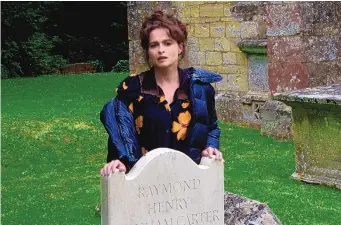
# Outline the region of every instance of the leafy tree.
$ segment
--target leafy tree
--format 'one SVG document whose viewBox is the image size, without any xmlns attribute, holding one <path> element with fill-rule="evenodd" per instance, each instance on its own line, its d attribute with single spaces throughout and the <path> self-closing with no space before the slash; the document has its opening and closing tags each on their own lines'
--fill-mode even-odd
<svg viewBox="0 0 341 225">
<path fill-rule="evenodd" d="M 1 78 L 7 78 L 15 76 L 30 76 L 42 73 L 49 73 L 54 71 L 58 68 L 67 62 L 60 56 L 53 54 L 54 43 L 56 43 L 59 37 L 49 37 L 44 31 L 48 25 L 54 25 L 49 23 L 49 12 L 55 8 L 58 4 L 57 2 L 1 2 L 2 25 L 1 36 L 2 47 L 1 52 L 2 56 L 1 69 Z"/>
</svg>

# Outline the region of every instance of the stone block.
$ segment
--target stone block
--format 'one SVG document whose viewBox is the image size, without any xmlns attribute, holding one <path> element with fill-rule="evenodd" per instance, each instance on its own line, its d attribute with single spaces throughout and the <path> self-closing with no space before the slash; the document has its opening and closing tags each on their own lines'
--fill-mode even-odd
<svg viewBox="0 0 341 225">
<path fill-rule="evenodd" d="M 224 9 L 223 4 L 219 3 L 217 4 L 206 4 L 208 3 L 200 5 L 200 16 L 203 17 L 223 17 L 224 15 Z"/>
<path fill-rule="evenodd" d="M 225 22 L 218 22 L 216 23 L 211 23 L 210 26 L 210 36 L 213 37 L 225 37 Z"/>
<path fill-rule="evenodd" d="M 301 21 L 298 4 L 300 4 L 296 2 L 289 2 L 291 3 L 279 4 L 266 4 L 268 27 L 267 32 L 267 36 L 288 36 L 298 34 L 300 31 Z"/>
<path fill-rule="evenodd" d="M 292 139 L 292 126 L 291 107 L 286 105 L 279 101 L 272 101 L 270 100 L 265 102 L 265 104 L 260 108 L 261 122 L 261 135 L 271 136 L 280 139 Z"/>
<path fill-rule="evenodd" d="M 192 6 L 191 9 L 191 17 L 199 17 L 200 13 L 199 5 L 195 5 L 197 6 Z"/>
<path fill-rule="evenodd" d="M 191 18 L 189 17 L 180 17 L 181 22 L 185 24 L 190 24 L 191 22 Z"/>
<path fill-rule="evenodd" d="M 206 18 L 204 18 L 206 23 L 216 22 L 220 21 L 220 18 L 218 17 L 210 17 L 212 18 L 208 17 Z"/>
<path fill-rule="evenodd" d="M 196 52 L 200 51 L 199 42 L 199 38 L 189 37 L 187 41 L 187 45 L 188 51 L 192 51 Z"/>
<path fill-rule="evenodd" d="M 227 74 L 236 73 L 237 71 L 237 67 L 235 66 L 224 66 L 218 65 L 220 66 L 216 66 L 214 69 L 217 73 L 222 74 Z"/>
<path fill-rule="evenodd" d="M 220 94 L 216 96 L 216 104 L 217 116 L 219 120 L 226 122 L 240 123 L 243 121 L 242 118 L 242 102 L 241 104 L 239 93 L 230 91 L 224 91 L 226 92 Z"/>
<path fill-rule="evenodd" d="M 239 75 L 237 74 L 229 74 L 228 77 L 228 82 L 227 87 L 229 91 L 240 91 L 240 88 L 238 82 L 239 84 Z"/>
<path fill-rule="evenodd" d="M 215 49 L 215 40 L 212 38 L 200 38 L 199 41 L 200 51 L 214 51 Z"/>
<path fill-rule="evenodd" d="M 218 73 L 229 74 L 237 74 L 239 72 L 240 66 L 234 65 L 227 65 L 229 66 L 225 65 L 227 66 L 217 66 L 217 69 Z"/>
<path fill-rule="evenodd" d="M 210 33 L 210 28 L 209 24 L 195 24 L 195 37 L 209 37 Z"/>
<path fill-rule="evenodd" d="M 258 21 L 258 25 L 259 39 L 267 39 L 267 34 L 266 36 L 267 30 L 267 25 L 266 21 Z"/>
<path fill-rule="evenodd" d="M 139 40 L 134 40 L 133 42 L 132 40 L 133 47 L 133 51 L 138 54 L 143 53 L 144 53 L 144 52 L 143 48 L 142 48 Z"/>
<path fill-rule="evenodd" d="M 205 23 L 205 20 L 201 18 L 197 17 L 194 17 L 190 18 L 190 23 L 192 24 Z"/>
<path fill-rule="evenodd" d="M 223 53 L 223 64 L 226 65 L 233 65 L 237 64 L 237 56 L 236 54 L 238 53 L 233 53 L 229 52 L 227 53 Z"/>
<path fill-rule="evenodd" d="M 209 65 L 221 65 L 222 63 L 222 53 L 218 52 L 206 52 L 206 64 Z"/>
<path fill-rule="evenodd" d="M 288 91 L 289 90 L 293 90 L 300 89 L 308 87 L 308 72 L 305 63 L 269 63 L 268 66 L 269 66 L 268 73 L 269 73 L 268 77 L 269 89 L 271 93 Z"/>
<path fill-rule="evenodd" d="M 223 17 L 219 19 L 221 20 L 219 21 L 224 22 L 234 22 L 237 20 L 233 17 Z"/>
<path fill-rule="evenodd" d="M 341 6 L 341 2 L 331 2 L 326 1 L 324 2 L 304 2 L 300 4 L 300 11 L 302 22 L 302 26 L 301 30 L 303 35 L 323 36 L 324 35 L 332 35 L 336 34 L 340 32 Z"/>
<path fill-rule="evenodd" d="M 251 55 L 249 56 L 248 71 L 249 89 L 252 91 L 261 91 L 266 92 L 269 90 L 268 85 L 268 61 L 266 56 Z"/>
<path fill-rule="evenodd" d="M 188 26 L 187 24 L 188 37 L 194 37 L 195 35 L 195 28 L 194 24 L 189 24 Z"/>
<path fill-rule="evenodd" d="M 308 87 L 315 87 L 325 85 L 327 85 L 327 81 L 328 75 L 330 72 L 330 70 L 332 62 L 321 62 L 319 63 L 306 63 L 306 66 L 308 74 Z"/>
<path fill-rule="evenodd" d="M 240 37 L 240 23 L 238 22 L 226 22 L 226 37 Z"/>
<path fill-rule="evenodd" d="M 241 22 L 240 26 L 241 38 L 244 39 L 257 39 L 259 37 L 258 24 L 257 22 Z"/>
<path fill-rule="evenodd" d="M 334 35 L 332 36 L 310 37 L 308 37 L 306 42 L 307 42 L 305 50 L 306 61 L 309 62 L 314 62 L 329 61 L 336 60 L 337 58 L 337 54 L 339 46 L 339 37 Z"/>
<path fill-rule="evenodd" d="M 236 77 L 237 77 L 237 83 L 239 90 L 240 91 L 245 92 L 249 90 L 248 82 L 248 78 L 247 69 L 242 67 L 239 67 L 239 72 Z"/>
<path fill-rule="evenodd" d="M 141 64 L 146 63 L 145 57 L 144 54 L 135 54 L 135 58 L 137 59 L 137 62 Z"/>
<path fill-rule="evenodd" d="M 304 55 L 306 53 L 305 48 L 305 42 L 302 37 L 296 36 L 291 36 L 287 37 L 284 37 L 280 39 L 279 45 L 280 57 L 280 61 L 285 62 L 305 62 Z"/>
<path fill-rule="evenodd" d="M 191 8 L 187 7 L 188 8 L 183 9 L 183 16 L 181 17 L 191 17 Z"/>
<path fill-rule="evenodd" d="M 279 62 L 281 57 L 280 52 L 280 38 L 278 37 L 268 37 L 267 40 L 267 54 L 269 62 Z"/>
<path fill-rule="evenodd" d="M 102 202 L 101 219 L 103 225 L 144 224 L 183 224 L 188 222 L 192 224 L 199 222 L 205 224 L 220 225 L 224 225 L 224 166 L 222 161 L 203 157 L 199 166 L 195 163 L 186 155 L 178 151 L 165 148 L 160 148 L 149 152 L 139 160 L 128 174 L 116 172 L 108 176 L 102 177 Z"/>
<path fill-rule="evenodd" d="M 239 21 L 255 21 L 259 19 L 261 17 L 266 14 L 265 11 L 265 6 L 266 2 L 254 1 L 252 2 L 248 1 L 244 2 L 240 1 L 235 3 L 231 10 L 231 12 L 234 18 L 235 18 Z"/>
<path fill-rule="evenodd" d="M 215 41 L 215 49 L 216 51 L 220 51 L 225 52 L 230 51 L 231 45 L 230 46 L 230 41 L 226 38 L 216 38 Z"/>
<path fill-rule="evenodd" d="M 206 64 L 205 53 L 203 52 L 198 52 L 192 51 L 188 53 L 188 60 L 190 64 L 197 65 L 204 65 Z"/>
<path fill-rule="evenodd" d="M 337 60 L 339 61 L 330 62 L 329 70 L 327 74 L 327 83 L 328 85 L 335 84 L 341 84 L 341 60 Z"/>
<path fill-rule="evenodd" d="M 242 52 L 243 53 L 236 53 L 237 57 L 237 64 L 243 66 L 243 67 L 247 67 L 248 63 L 248 55 Z"/>
<path fill-rule="evenodd" d="M 224 17 L 232 17 L 232 15 L 231 10 L 233 6 L 232 3 L 228 2 L 229 3 L 225 3 L 224 6 Z"/>
</svg>

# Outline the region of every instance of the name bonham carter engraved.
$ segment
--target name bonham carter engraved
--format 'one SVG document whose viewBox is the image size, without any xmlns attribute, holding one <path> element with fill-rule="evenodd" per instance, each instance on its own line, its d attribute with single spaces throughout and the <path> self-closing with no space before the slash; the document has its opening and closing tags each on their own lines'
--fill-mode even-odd
<svg viewBox="0 0 341 225">
<path fill-rule="evenodd" d="M 130 224 L 128 225 L 197 225 L 210 224 L 220 220 L 218 210 L 214 210 L 205 212 L 197 213 L 192 213 L 185 215 L 181 215 L 163 219 L 154 220 L 147 222 L 141 222 Z"/>
</svg>

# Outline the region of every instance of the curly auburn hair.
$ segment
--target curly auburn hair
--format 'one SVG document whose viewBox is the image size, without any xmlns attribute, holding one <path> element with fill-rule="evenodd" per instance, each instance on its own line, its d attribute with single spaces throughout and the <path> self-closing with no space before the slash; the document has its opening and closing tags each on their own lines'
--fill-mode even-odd
<svg viewBox="0 0 341 225">
<path fill-rule="evenodd" d="M 150 33 L 155 29 L 160 28 L 164 28 L 168 29 L 169 34 L 173 39 L 177 41 L 177 43 L 183 45 L 183 51 L 180 53 L 183 58 L 185 54 L 185 43 L 187 39 L 187 34 L 188 36 L 186 25 L 180 21 L 173 15 L 168 14 L 164 14 L 162 10 L 155 10 L 153 14 L 148 17 L 146 17 L 142 25 L 140 32 L 140 38 L 141 46 L 145 52 L 145 56 L 148 62 L 149 58 L 148 51 L 149 45 L 149 41 Z"/>
</svg>

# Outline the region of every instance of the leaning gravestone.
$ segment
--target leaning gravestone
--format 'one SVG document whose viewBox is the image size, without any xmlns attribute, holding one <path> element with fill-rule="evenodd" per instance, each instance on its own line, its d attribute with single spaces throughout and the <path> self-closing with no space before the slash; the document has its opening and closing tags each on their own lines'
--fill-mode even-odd
<svg viewBox="0 0 341 225">
<path fill-rule="evenodd" d="M 109 176 L 102 177 L 102 208 L 101 213 L 102 225 L 186 225 L 199 224 L 224 225 L 224 185 L 223 162 L 205 157 L 202 158 L 200 165 L 195 164 L 190 158 L 181 152 L 165 148 L 160 148 L 149 152 L 139 160 L 128 174 L 120 173 L 114 173 Z"/>
</svg>

